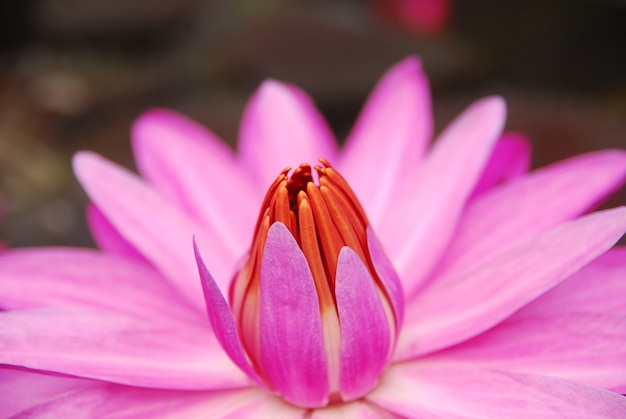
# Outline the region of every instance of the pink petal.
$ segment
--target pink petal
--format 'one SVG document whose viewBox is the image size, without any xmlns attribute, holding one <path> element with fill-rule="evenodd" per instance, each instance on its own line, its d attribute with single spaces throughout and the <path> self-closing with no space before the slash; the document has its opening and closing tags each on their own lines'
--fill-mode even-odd
<svg viewBox="0 0 626 419">
<path fill-rule="evenodd" d="M 204 223 L 215 233 L 214 240 L 224 243 L 231 241 L 236 254 L 243 254 L 250 239 L 256 216 L 256 208 L 260 203 L 254 199 L 256 195 L 243 172 L 238 168 L 234 154 L 220 139 L 200 125 L 176 113 L 164 110 L 154 109 L 141 116 L 132 128 L 133 146 L 139 170 L 164 196 L 175 202 L 188 213 Z"/>
<path fill-rule="evenodd" d="M 215 281 L 206 267 L 194 241 L 194 251 L 197 262 L 205 298 L 207 311 L 213 330 L 221 346 L 235 364 L 253 380 L 263 387 L 266 387 L 254 370 L 247 359 L 236 327 L 236 323 L 233 315 L 227 302 Z"/>
<path fill-rule="evenodd" d="M 242 166 L 248 169 L 250 174 L 260 188 L 266 189 L 281 171 L 287 166 L 295 167 L 304 162 L 315 164 L 320 157 L 324 157 L 332 163 L 335 158 L 336 146 L 333 136 L 324 120 L 309 97 L 296 87 L 271 80 L 264 82 L 248 103 L 243 116 L 238 147 L 238 151 Z"/>
<path fill-rule="evenodd" d="M 361 397 L 375 386 L 379 376 L 385 366 L 390 349 L 390 333 L 388 320 L 373 279 L 360 258 L 354 251 L 347 247 L 342 247 L 338 257 L 335 288 L 336 300 L 341 330 L 340 359 L 340 387 L 343 401 L 349 401 Z"/>
<path fill-rule="evenodd" d="M 184 322 L 204 325 L 201 317 L 187 305 L 154 269 L 143 263 L 120 256 L 87 249 L 54 248 L 8 250 L 0 254 L 0 290 L 0 306 L 11 310 L 35 307 L 51 306 L 76 307 L 103 309 L 122 314 L 139 317 L 158 323 Z"/>
<path fill-rule="evenodd" d="M 180 391 L 167 391 L 105 384 L 95 388 L 74 391 L 34 407 L 22 413 L 19 417 L 83 418 L 88 419 L 106 417 L 135 418 L 139 419 L 148 418 L 223 418 L 236 411 L 256 403 L 260 399 L 267 398 L 267 393 L 256 389 L 241 389 L 224 391 L 204 392 Z"/>
<path fill-rule="evenodd" d="M 127 241 L 107 219 L 101 211 L 91 202 L 87 208 L 87 220 L 91 234 L 98 247 L 111 253 L 114 253 L 141 260 L 146 260 L 137 250 L 134 246 Z"/>
<path fill-rule="evenodd" d="M 531 155 L 531 147 L 530 142 L 523 134 L 510 132 L 505 132 L 495 146 L 492 154 L 483 171 L 483 172 L 472 193 L 472 197 L 479 195 L 503 182 L 517 177 L 527 172 L 530 167 Z"/>
<path fill-rule="evenodd" d="M 0 417 L 7 418 L 17 414 L 25 410 L 73 391 L 89 388 L 103 385 L 97 381 L 39 373 L 21 369 L 4 367 L 6 368 L 0 368 L 0 395 L 2 395 L 2 403 L 0 403 Z"/>
<path fill-rule="evenodd" d="M 249 381 L 224 353 L 208 328 L 204 329 L 180 322 L 175 325 L 160 325 L 137 319 L 107 312 L 81 309 L 55 309 L 41 308 L 0 313 L 0 340 L 2 347 L 0 354 L 0 363 L 125 384 L 168 389 L 222 389 L 249 386 Z"/>
<path fill-rule="evenodd" d="M 404 317 L 404 295 L 401 282 L 390 261 L 370 226 L 366 230 L 368 248 L 374 267 L 385 288 L 387 293 L 390 297 L 396 318 L 396 329 L 400 330 L 402 326 Z"/>
<path fill-rule="evenodd" d="M 454 276 L 440 278 L 421 291 L 407 308 L 407 317 L 396 355 L 398 359 L 405 359 L 450 346 L 483 332 L 508 316 L 518 309 L 544 293 L 606 251 L 619 239 L 626 228 L 626 206 L 592 214 L 556 227 L 536 239 L 525 242 L 493 258 L 474 270 L 463 272 L 457 271 Z"/>
<path fill-rule="evenodd" d="M 399 184 L 414 172 L 432 136 L 433 122 L 429 84 L 420 61 L 414 57 L 409 57 L 394 66 L 385 73 L 372 92 L 346 142 L 339 169 L 353 188 L 364 207 L 371 222 L 377 224 L 387 212 L 395 197 L 394 192 Z"/>
<path fill-rule="evenodd" d="M 621 314 L 626 313 L 626 247 L 616 247 L 596 259 L 576 273 L 514 314 L 514 318 L 519 319 L 540 315 L 546 316 L 570 313 L 591 313 Z"/>
<path fill-rule="evenodd" d="M 226 419 L 257 418 L 288 419 L 301 419 L 308 418 L 308 411 L 294 406 L 287 403 L 283 400 L 273 395 L 265 393 L 265 397 L 260 397 L 240 408 L 231 412 L 222 418 Z"/>
<path fill-rule="evenodd" d="M 311 414 L 311 419 L 334 419 L 338 418 L 353 419 L 370 419 L 393 418 L 392 414 L 384 411 L 380 408 L 372 404 L 360 401 L 354 401 L 356 402 L 335 404 L 321 409 L 314 410 Z"/>
<path fill-rule="evenodd" d="M 424 360 L 439 359 L 445 362 L 457 362 L 476 368 L 484 368 L 504 370 L 565 378 L 591 385 L 609 389 L 621 393 L 626 392 L 626 313 L 619 315 L 585 314 L 572 313 L 563 315 L 541 315 L 520 319 L 514 316 L 492 329 L 462 344 L 429 357 Z"/>
<path fill-rule="evenodd" d="M 232 269 L 235 263 L 235 249 L 227 243 L 216 239 L 215 234 L 197 223 L 174 206 L 169 200 L 158 194 L 139 178 L 128 171 L 112 163 L 93 153 L 83 152 L 75 155 L 74 166 L 78 178 L 90 197 L 122 235 L 162 272 L 169 278 L 176 289 L 196 307 L 202 310 L 204 305 L 201 288 L 197 280 L 197 270 L 191 247 L 192 236 L 196 236 L 200 247 L 205 253 L 211 255 L 210 266 L 222 289 L 226 289 L 232 275 Z"/>
<path fill-rule="evenodd" d="M 445 418 L 572 418 L 615 418 L 626 417 L 626 399 L 618 394 L 566 380 L 532 375 L 468 368 L 442 364 L 410 363 L 391 367 L 384 376 L 381 385 L 366 398 L 393 412 L 406 417 Z"/>
<path fill-rule="evenodd" d="M 473 188 L 503 126 L 505 115 L 505 105 L 502 99 L 495 97 L 482 100 L 472 105 L 444 131 L 418 171 L 417 176 L 408 183 L 409 187 L 401 193 L 403 198 L 396 203 L 379 228 L 373 226 L 392 259 L 403 284 L 407 296 L 411 296 L 438 259 L 441 252 L 447 247 L 466 199 Z"/>
<path fill-rule="evenodd" d="M 626 152 L 618 151 L 601 151 L 578 156 L 552 165 L 517 179 L 478 197 L 472 201 L 462 216 L 455 236 L 441 262 L 440 271 L 469 270 L 495 255 L 524 241 L 537 236 L 563 221 L 574 218 L 587 210 L 622 184 L 626 172 Z"/>
<path fill-rule="evenodd" d="M 324 406 L 327 402 L 329 389 L 328 368 L 325 350 L 318 297 L 312 275 L 305 257 L 289 230 L 281 223 L 277 222 L 270 227 L 261 264 L 260 281 L 260 322 L 261 356 L 264 370 L 274 387 L 289 401 L 300 406 L 315 407 Z"/>
</svg>

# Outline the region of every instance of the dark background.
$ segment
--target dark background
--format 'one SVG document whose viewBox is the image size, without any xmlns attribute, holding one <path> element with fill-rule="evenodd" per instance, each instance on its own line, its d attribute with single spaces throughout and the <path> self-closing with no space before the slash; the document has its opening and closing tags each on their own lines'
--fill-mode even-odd
<svg viewBox="0 0 626 419">
<path fill-rule="evenodd" d="M 177 0 L 24 0 L 0 2 L 0 214 L 4 215 L 0 239 L 12 246 L 63 244 L 91 245 L 83 215 L 86 198 L 71 174 L 70 157 L 76 150 L 91 149 L 132 168 L 128 130 L 134 118 L 149 106 L 163 106 L 178 110 L 206 124 L 232 145 L 235 141 L 242 106 L 261 80 L 271 77 L 297 83 L 310 93 L 341 139 L 347 132 L 369 90 L 385 69 L 408 54 L 420 54 L 432 84 L 437 131 L 472 101 L 488 94 L 502 94 L 509 104 L 508 129 L 526 132 L 533 141 L 535 167 L 581 152 L 611 147 L 626 148 L 626 3 L 619 0 L 534 0 L 507 3 L 500 0 L 451 0 L 451 12 L 447 24 L 436 33 L 425 34 L 380 16 L 372 1 L 236 0 L 225 1 Z M 624 190 L 604 206 L 626 204 Z"/>
</svg>

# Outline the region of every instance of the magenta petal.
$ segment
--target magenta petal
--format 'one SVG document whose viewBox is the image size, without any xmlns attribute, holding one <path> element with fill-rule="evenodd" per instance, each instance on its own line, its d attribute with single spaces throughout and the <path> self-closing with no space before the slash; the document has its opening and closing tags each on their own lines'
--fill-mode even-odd
<svg viewBox="0 0 626 419">
<path fill-rule="evenodd" d="M 234 363 L 252 379 L 260 385 L 266 387 L 247 360 L 236 326 L 235 320 L 229 306 L 215 281 L 206 267 L 194 241 L 194 250 L 206 302 L 207 312 L 214 332 L 222 347 Z"/>
<path fill-rule="evenodd" d="M 343 247 L 339 253 L 335 289 L 336 298 L 341 330 L 340 359 L 340 387 L 343 401 L 351 401 L 362 396 L 374 387 L 382 370 L 385 366 L 391 346 L 389 325 L 386 313 L 381 302 L 381 296 L 374 285 L 374 281 L 360 258 L 354 251 L 347 247 Z"/>
<path fill-rule="evenodd" d="M 618 394 L 567 380 L 531 375 L 462 367 L 433 363 L 407 363 L 391 367 L 386 373 L 381 383 L 366 399 L 404 417 L 419 418 L 491 418 L 495 419 L 558 418 L 602 418 L 609 419 L 626 417 L 626 398 Z"/>
<path fill-rule="evenodd" d="M 264 82 L 248 103 L 242 118 L 238 148 L 242 166 L 249 170 L 253 178 L 261 188 L 266 189 L 281 171 L 287 166 L 295 167 L 304 162 L 315 164 L 318 158 L 324 157 L 333 163 L 336 152 L 336 145 L 332 134 L 326 123 L 307 94 L 296 87 L 272 80 Z"/>
<path fill-rule="evenodd" d="M 242 389 L 221 391 L 203 392 L 161 390 L 149 389 L 108 384 L 103 384 L 95 388 L 83 389 L 68 392 L 59 397 L 33 407 L 21 413 L 17 418 L 32 418 L 32 417 L 85 419 L 102 418 L 150 418 L 169 419 L 192 418 L 225 418 L 234 413 L 267 398 L 267 393 L 257 389 Z"/>
<path fill-rule="evenodd" d="M 148 319 L 155 323 L 181 322 L 198 324 L 204 319 L 186 303 L 164 279 L 160 274 L 147 264 L 117 255 L 104 253 L 90 249 L 54 248 L 8 250 L 0 254 L 0 307 L 7 309 L 18 309 L 47 306 L 79 307 L 109 310 L 113 312 Z"/>
<path fill-rule="evenodd" d="M 213 256 L 211 270 L 219 282 L 221 288 L 225 290 L 232 275 L 232 269 L 239 254 L 226 243 L 216 240 L 212 232 L 196 222 L 134 174 L 108 161 L 94 153 L 83 152 L 77 154 L 74 159 L 75 172 L 90 197 L 116 229 L 170 280 L 176 289 L 201 311 L 204 306 L 200 285 L 197 280 L 197 266 L 189 245 L 193 235 L 197 237 L 199 248 Z"/>
<path fill-rule="evenodd" d="M 454 232 L 457 221 L 489 155 L 503 127 L 506 110 L 503 99 L 496 97 L 481 100 L 473 104 L 444 131 L 418 170 L 416 176 L 407 183 L 407 190 L 401 191 L 402 198 L 398 199 L 379 227 L 374 225 L 375 230 L 387 250 L 398 273 L 403 282 L 403 287 L 408 298 L 418 289 L 447 246 Z"/>
<path fill-rule="evenodd" d="M 70 392 L 100 386 L 104 384 L 96 381 L 55 375 L 51 375 L 15 368 L 0 368 L 0 393 L 1 397 L 0 408 L 0 417 L 4 418 L 8 418 L 32 407 L 56 398 L 62 395 Z"/>
<path fill-rule="evenodd" d="M 244 252 L 253 228 L 256 216 L 255 209 L 255 194 L 244 173 L 238 166 L 233 152 L 215 135 L 199 124 L 173 112 L 159 109 L 154 109 L 143 114 L 134 124 L 132 134 L 134 152 L 139 170 L 161 193 L 175 202 L 188 213 L 204 223 L 215 233 L 214 240 L 224 244 L 232 240 L 238 256 Z"/>
<path fill-rule="evenodd" d="M 517 312 L 514 317 L 518 319 L 540 315 L 545 316 L 556 315 L 568 313 L 593 313 L 622 314 L 626 313 L 626 247 L 616 247 L 596 259 L 579 271 Z"/>
<path fill-rule="evenodd" d="M 626 207 L 595 213 L 561 225 L 543 234 L 539 238 L 522 243 L 470 271 L 456 271 L 454 276 L 442 277 L 421 291 L 407 307 L 406 320 L 396 353 L 396 359 L 405 359 L 446 347 L 472 337 L 494 325 L 544 293 L 606 251 L 619 239 L 626 228 Z"/>
<path fill-rule="evenodd" d="M 339 168 L 343 175 L 350 183 L 365 209 L 371 222 L 376 225 L 381 218 L 385 216 L 388 206 L 392 204 L 396 187 L 414 172 L 432 136 L 433 122 L 429 84 L 420 61 L 414 57 L 409 57 L 389 69 L 375 87 L 363 108 L 356 123 L 346 142 Z"/>
<path fill-rule="evenodd" d="M 108 312 L 82 309 L 57 309 L 41 308 L 0 313 L 0 340 L 2 347 L 0 354 L 0 363 L 124 384 L 167 389 L 187 389 L 191 390 L 235 388 L 249 386 L 249 380 L 227 357 L 209 329 L 195 326 L 181 322 L 164 325 Z"/>
<path fill-rule="evenodd" d="M 472 193 L 472 198 L 492 188 L 503 182 L 514 178 L 527 172 L 530 166 L 531 156 L 531 147 L 530 142 L 523 134 L 508 132 L 505 132 L 496 144 L 489 160 L 486 165 L 480 178 Z"/>
<path fill-rule="evenodd" d="M 90 203 L 87 208 L 87 220 L 92 236 L 98 247 L 108 252 L 120 254 L 132 258 L 143 260 L 144 258 L 137 250 L 136 248 L 125 239 L 94 204 Z"/>
<path fill-rule="evenodd" d="M 620 392 L 626 392 L 626 312 L 619 315 L 612 315 L 592 313 L 571 313 L 563 315 L 540 315 L 521 319 L 514 315 L 496 327 L 464 343 L 447 350 L 439 352 L 423 360 L 438 359 L 444 362 L 456 362 L 478 368 L 486 368 L 559 377 Z"/>
<path fill-rule="evenodd" d="M 524 241 L 535 237 L 562 222 L 580 215 L 622 184 L 626 171 L 626 152 L 614 150 L 596 152 L 574 157 L 530 173 L 478 197 L 469 204 L 460 221 L 454 238 L 441 261 L 440 275 L 456 270 L 469 270 L 490 258 Z"/>
<path fill-rule="evenodd" d="M 306 259 L 289 230 L 282 223 L 276 222 L 270 227 L 261 264 L 260 281 L 260 322 L 261 356 L 264 370 L 274 386 L 287 400 L 300 406 L 319 407 L 327 404 L 329 388 L 328 368 L 324 344 L 319 302 L 313 278 Z"/>
<path fill-rule="evenodd" d="M 396 327 L 399 331 L 402 327 L 404 316 L 404 295 L 401 282 L 390 261 L 384 251 L 381 245 L 370 226 L 366 232 L 369 253 L 376 271 L 384 286 L 386 291 L 390 297 L 393 307 L 396 319 Z"/>
</svg>

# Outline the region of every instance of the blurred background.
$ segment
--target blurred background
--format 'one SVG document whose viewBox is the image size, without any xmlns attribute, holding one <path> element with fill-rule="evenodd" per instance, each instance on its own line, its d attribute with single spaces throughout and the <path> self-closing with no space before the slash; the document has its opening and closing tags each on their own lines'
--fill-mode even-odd
<svg viewBox="0 0 626 419">
<path fill-rule="evenodd" d="M 156 106 L 172 108 L 206 124 L 232 146 L 236 141 L 239 119 L 246 100 L 263 79 L 271 77 L 299 84 L 312 95 L 340 139 L 345 136 L 372 86 L 386 68 L 411 53 L 421 56 L 432 85 L 437 132 L 474 99 L 491 94 L 503 94 L 509 105 L 508 129 L 525 132 L 533 141 L 533 167 L 586 151 L 626 145 L 626 2 L 621 0 L 529 0 L 521 3 L 495 0 L 160 0 L 25 0 L 0 2 L 0 218 L 0 241 L 12 246 L 64 244 L 91 245 L 84 218 L 86 198 L 71 173 L 70 158 L 76 150 L 91 149 L 132 168 L 128 131 L 134 118 L 146 108 Z M 626 204 L 624 189 L 604 207 Z"/>
</svg>

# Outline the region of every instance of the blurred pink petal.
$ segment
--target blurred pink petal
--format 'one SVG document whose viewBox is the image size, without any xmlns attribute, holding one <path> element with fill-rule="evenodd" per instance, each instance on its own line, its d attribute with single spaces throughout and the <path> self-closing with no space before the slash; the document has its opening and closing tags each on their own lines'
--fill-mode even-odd
<svg viewBox="0 0 626 419">
<path fill-rule="evenodd" d="M 392 366 L 385 376 L 383 384 L 370 394 L 369 399 L 395 413 L 407 417 L 442 418 L 543 418 L 554 417 L 617 418 L 626 416 L 626 403 L 621 395 L 598 388 L 588 386 L 564 379 L 478 368 L 470 368 L 439 363 L 416 362 Z"/>
<path fill-rule="evenodd" d="M 406 316 L 405 325 L 396 356 L 400 359 L 410 358 L 455 344 L 486 330 L 504 319 L 518 309 L 527 304 L 609 249 L 622 235 L 626 227 L 626 207 L 591 214 L 572 222 L 564 223 L 535 239 L 521 244 L 500 254 L 473 270 L 442 277 L 421 291 L 411 303 Z"/>
<path fill-rule="evenodd" d="M 237 256 L 245 252 L 248 238 L 252 233 L 256 202 L 250 182 L 238 168 L 234 153 L 219 139 L 203 127 L 169 111 L 156 109 L 145 113 L 136 122 L 133 128 L 133 145 L 138 167 L 142 175 L 158 190 L 192 216 L 211 228 L 216 235 L 215 240 L 225 244 L 232 239 L 234 252 Z"/>
<path fill-rule="evenodd" d="M 67 374 L 126 384 L 165 389 L 220 389 L 246 387 L 249 382 L 246 376 L 230 361 L 208 329 L 179 322 L 175 325 L 171 323 L 160 324 L 103 311 L 72 309 L 41 308 L 0 313 L 0 320 L 3 326 L 0 330 L 3 363 L 41 370 Z"/>
<path fill-rule="evenodd" d="M 429 86 L 420 62 L 413 57 L 409 57 L 387 71 L 378 83 L 365 104 L 345 144 L 339 168 L 348 181 L 356 186 L 354 191 L 361 201 L 371 222 L 375 225 L 384 217 L 395 200 L 399 185 L 412 175 L 417 168 L 432 136 L 433 121 Z"/>
<path fill-rule="evenodd" d="M 336 145 L 333 134 L 307 94 L 296 87 L 272 80 L 264 82 L 249 101 L 242 118 L 238 148 L 241 166 L 247 170 L 257 186 L 264 190 L 284 167 L 291 165 L 297 165 L 305 161 L 316 162 L 318 158 L 323 157 L 333 162 L 336 154 Z"/>
<path fill-rule="evenodd" d="M 90 249 L 43 248 L 39 249 L 15 249 L 0 254 L 0 290 L 0 307 L 11 310 L 39 307 L 63 306 L 101 309 L 158 322 L 173 322 L 200 323 L 197 315 L 182 298 L 176 295 L 175 290 L 162 279 L 161 275 L 148 265 L 115 255 L 109 255 Z M 116 293 L 103 293 L 108 288 L 114 288 Z"/>
<path fill-rule="evenodd" d="M 473 190 L 471 198 L 484 192 L 504 182 L 515 178 L 527 172 L 530 167 L 531 151 L 531 146 L 529 140 L 522 134 L 509 132 L 505 132 L 496 144 L 490 158 L 484 168 L 481 176 Z"/>
</svg>

